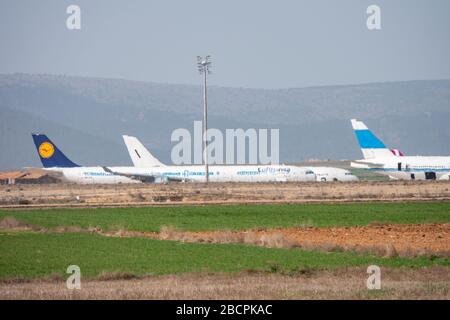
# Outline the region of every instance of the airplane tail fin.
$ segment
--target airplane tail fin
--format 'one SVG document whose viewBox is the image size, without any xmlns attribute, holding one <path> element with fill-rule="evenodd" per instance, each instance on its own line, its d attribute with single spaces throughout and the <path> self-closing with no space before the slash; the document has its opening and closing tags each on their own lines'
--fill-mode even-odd
<svg viewBox="0 0 450 320">
<path fill-rule="evenodd" d="M 394 155 L 384 144 L 384 143 L 373 134 L 363 122 L 355 119 L 351 119 L 352 126 L 354 131 L 362 152 L 365 159 L 368 159 L 380 157 L 393 157 Z"/>
<path fill-rule="evenodd" d="M 79 167 L 79 166 L 67 158 L 53 142 L 44 134 L 32 134 L 33 139 L 38 152 L 39 156 L 44 168 L 63 167 L 67 168 L 72 167 Z"/>
<path fill-rule="evenodd" d="M 391 149 L 391 151 L 395 156 L 402 157 L 406 155 L 400 150 L 398 149 Z"/>
<path fill-rule="evenodd" d="M 130 156 L 135 167 L 161 167 L 166 166 L 153 156 L 136 137 L 131 136 L 123 135 L 123 138 L 127 148 Z"/>
</svg>

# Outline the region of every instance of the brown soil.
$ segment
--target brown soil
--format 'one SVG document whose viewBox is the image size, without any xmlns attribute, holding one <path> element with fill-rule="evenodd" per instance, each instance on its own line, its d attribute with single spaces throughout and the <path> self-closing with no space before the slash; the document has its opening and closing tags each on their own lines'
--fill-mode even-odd
<svg viewBox="0 0 450 320">
<path fill-rule="evenodd" d="M 113 237 L 143 237 L 164 240 L 171 240 L 187 242 L 216 243 L 242 243 L 267 247 L 288 248 L 298 247 L 308 250 L 335 251 L 342 250 L 364 253 L 368 252 L 373 254 L 390 257 L 401 256 L 411 257 L 424 255 L 428 256 L 432 255 L 450 257 L 450 224 L 418 224 L 414 225 L 398 224 L 374 224 L 366 226 L 317 228 L 313 227 L 291 228 L 260 229 L 232 231 L 224 230 L 195 232 L 187 231 L 181 231 L 168 227 L 162 226 L 160 232 L 147 232 L 120 230 L 105 232 L 98 228 L 92 227 L 85 229 L 75 226 L 68 227 L 60 226 L 50 230 L 21 222 L 13 217 L 5 217 L 0 222 L 0 230 L 52 232 L 62 233 L 67 232 L 88 232 Z"/>
<path fill-rule="evenodd" d="M 331 271 L 323 270 L 306 272 L 288 275 L 276 273 L 244 272 L 236 274 L 193 274 L 158 276 L 150 276 L 142 278 L 124 277 L 114 275 L 95 280 L 87 280 L 81 279 L 81 290 L 67 290 L 65 280 L 61 278 L 27 281 L 0 282 L 0 299 L 446 299 L 450 299 L 450 274 L 448 268 L 438 267 L 416 269 L 396 268 L 381 268 L 381 290 L 367 290 L 366 283 L 368 275 L 366 268 L 347 268 Z"/>
<path fill-rule="evenodd" d="M 208 185 L 200 183 L 139 184 L 123 185 L 91 185 L 57 184 L 0 186 L 0 208 L 35 208 L 58 207 L 118 207 L 164 205 L 199 204 L 267 203 L 304 203 L 327 202 L 390 201 L 450 200 L 450 181 L 373 181 L 345 183 L 341 182 L 324 183 L 212 183 Z"/>
<path fill-rule="evenodd" d="M 387 224 L 385 225 L 375 225 L 350 227 L 315 228 L 311 227 L 301 228 L 285 228 L 261 230 L 229 231 L 185 232 L 163 227 L 160 233 L 128 231 L 120 231 L 104 233 L 109 236 L 130 237 L 147 237 L 159 239 L 193 242 L 220 243 L 243 243 L 271 247 L 299 247 L 307 249 L 328 251 L 345 250 L 360 252 L 370 252 L 378 255 L 394 257 L 398 255 L 403 256 L 437 255 L 442 256 L 450 256 L 450 224 L 433 224 L 403 225 Z"/>
</svg>

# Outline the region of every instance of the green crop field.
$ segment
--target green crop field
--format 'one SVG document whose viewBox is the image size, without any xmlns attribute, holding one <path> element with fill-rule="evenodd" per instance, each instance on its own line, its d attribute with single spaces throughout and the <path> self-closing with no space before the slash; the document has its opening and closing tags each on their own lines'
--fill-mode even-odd
<svg viewBox="0 0 450 320">
<path fill-rule="evenodd" d="M 0 279 L 17 278 L 40 278 L 55 274 L 64 275 L 67 267 L 72 264 L 79 265 L 84 276 L 95 277 L 104 272 L 127 272 L 137 275 L 200 272 L 237 272 L 247 270 L 257 270 L 271 272 L 335 268 L 376 264 L 382 266 L 401 267 L 417 267 L 438 265 L 450 267 L 450 262 L 448 258 L 434 256 L 411 258 L 394 257 L 386 258 L 348 252 L 330 252 L 308 251 L 297 248 L 267 248 L 241 244 L 207 244 L 157 240 L 142 238 L 116 238 L 84 232 L 72 233 L 59 233 L 52 229 L 61 226 L 77 226 L 83 228 L 95 226 L 107 230 L 119 228 L 140 231 L 158 231 L 163 226 L 171 226 L 181 230 L 193 231 L 226 229 L 233 230 L 256 228 L 308 226 L 313 225 L 318 227 L 367 225 L 373 223 L 450 223 L 450 202 L 424 202 L 420 203 L 380 203 L 344 204 L 194 206 L 99 209 L 69 209 L 0 211 L 0 220 L 6 217 L 12 217 L 24 223 L 47 228 L 47 232 L 16 231 L 6 230 L 0 231 Z"/>
<path fill-rule="evenodd" d="M 16 232 L 2 232 L 0 236 L 0 279 L 23 278 L 38 278 L 56 274 L 66 276 L 65 271 L 68 266 L 74 264 L 80 266 L 83 277 L 95 277 L 104 272 L 127 272 L 137 275 L 187 273 L 192 272 L 235 272 L 249 270 L 257 270 L 271 272 L 292 272 L 301 271 L 309 268 L 320 269 L 376 264 L 380 266 L 400 267 L 398 266 L 419 267 L 437 265 L 450 266 L 448 259 L 434 257 L 430 258 L 423 257 L 411 259 L 401 258 L 383 258 L 367 255 L 361 255 L 345 252 L 328 253 L 295 249 L 275 249 L 249 246 L 238 244 L 205 244 L 185 243 L 137 238 L 113 238 L 87 233 L 67 233 L 63 234 Z"/>
<path fill-rule="evenodd" d="M 318 227 L 367 225 L 373 223 L 397 223 L 402 224 L 443 223 L 450 222 L 450 202 L 413 202 L 409 203 L 372 203 L 350 204 L 257 205 L 201 206 L 189 206 L 99 209 L 61 209 L 39 210 L 9 211 L 0 211 L 0 219 L 10 216 L 27 223 L 48 228 L 53 228 L 59 226 L 77 226 L 85 228 L 94 226 L 98 226 L 104 230 L 121 229 L 140 231 L 159 231 L 161 226 L 170 226 L 182 230 L 196 231 L 225 229 L 234 230 L 256 228 L 291 227 L 308 225 Z"/>
</svg>

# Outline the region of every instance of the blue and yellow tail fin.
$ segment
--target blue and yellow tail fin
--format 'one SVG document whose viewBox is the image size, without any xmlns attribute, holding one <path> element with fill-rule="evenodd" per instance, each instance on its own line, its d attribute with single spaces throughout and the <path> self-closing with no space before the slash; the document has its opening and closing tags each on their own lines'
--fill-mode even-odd
<svg viewBox="0 0 450 320">
<path fill-rule="evenodd" d="M 79 166 L 67 158 L 46 135 L 42 134 L 32 134 L 33 139 L 38 152 L 39 157 L 44 167 L 45 168 L 62 167 L 66 168 L 75 167 L 79 167 Z"/>
</svg>

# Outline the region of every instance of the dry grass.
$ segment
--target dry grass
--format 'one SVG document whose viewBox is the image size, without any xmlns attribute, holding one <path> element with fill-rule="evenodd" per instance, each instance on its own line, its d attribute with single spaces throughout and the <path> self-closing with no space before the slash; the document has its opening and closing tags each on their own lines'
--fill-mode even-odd
<svg viewBox="0 0 450 320">
<path fill-rule="evenodd" d="M 291 248 L 295 246 L 292 242 L 285 237 L 281 232 L 270 233 L 264 234 L 259 234 L 255 232 L 251 232 L 246 233 L 242 241 L 242 243 L 255 245 L 267 247 L 272 248 Z"/>
<path fill-rule="evenodd" d="M 351 268 L 332 271 L 318 271 L 310 272 L 301 270 L 294 274 L 266 273 L 248 271 L 237 274 L 194 274 L 159 276 L 149 276 L 141 278 L 134 278 L 130 275 L 116 274 L 106 274 L 98 280 L 81 281 L 81 290 L 66 290 L 65 280 L 37 280 L 29 282 L 7 282 L 0 283 L 0 299 L 450 299 L 450 274 L 448 268 L 440 267 L 414 269 L 398 268 L 394 269 L 381 268 L 382 290 L 368 290 L 366 286 L 367 274 L 365 268 Z"/>
<path fill-rule="evenodd" d="M 159 237 L 160 239 L 165 240 L 179 240 L 177 241 L 183 240 L 183 232 L 176 230 L 174 227 L 170 226 L 163 226 L 160 228 Z"/>
<path fill-rule="evenodd" d="M 4 218 L 0 220 L 0 230 L 19 231 L 40 230 L 41 228 L 22 222 L 13 217 L 4 217 Z"/>
<path fill-rule="evenodd" d="M 140 233 L 124 231 L 123 236 L 141 236 L 159 239 L 189 242 L 222 243 L 239 243 L 274 248 L 292 248 L 296 247 L 308 250 L 331 252 L 349 251 L 361 254 L 372 254 L 389 258 L 400 257 L 412 258 L 423 256 L 429 257 L 433 256 L 450 257 L 450 251 L 447 240 L 449 235 L 448 226 L 435 224 L 427 225 L 393 225 L 376 223 L 366 227 L 351 227 L 317 228 L 312 227 L 279 229 L 260 229 L 237 231 L 204 231 L 200 232 L 180 231 L 172 227 L 162 226 L 159 233 Z M 434 233 L 441 233 L 436 239 Z M 423 241 L 425 234 L 428 242 Z M 393 236 L 396 240 L 392 241 Z"/>
<path fill-rule="evenodd" d="M 103 231 L 100 227 L 94 226 L 83 228 L 76 226 L 61 226 L 50 229 L 43 228 L 21 222 L 12 217 L 6 217 L 0 221 L 0 230 L 15 231 L 30 231 L 63 233 L 68 232 L 86 232 L 113 237 L 143 237 L 164 240 L 187 242 L 213 243 L 226 244 L 233 243 L 253 245 L 272 248 L 301 248 L 305 250 L 310 250 L 330 252 L 337 252 L 348 251 L 360 254 L 372 254 L 389 258 L 400 257 L 411 258 L 423 256 L 430 257 L 435 256 L 450 257 L 450 249 L 447 241 L 449 234 L 448 224 L 396 225 L 373 223 L 365 227 L 350 227 L 316 228 L 307 226 L 294 228 L 262 229 L 235 231 L 226 230 L 193 232 L 178 230 L 171 226 L 162 226 L 159 233 L 153 232 L 128 231 L 122 228 L 117 228 L 111 231 Z M 367 235 L 371 232 L 380 229 L 395 233 Z M 419 234 L 411 238 L 411 230 Z M 424 238 L 428 238 L 428 244 L 424 245 Z M 356 229 L 361 231 L 351 234 L 351 231 Z M 390 239 L 396 235 L 395 243 Z M 441 234 L 433 238 L 434 233 Z M 336 234 L 341 234 L 337 239 Z"/>
<path fill-rule="evenodd" d="M 161 184 L 123 185 L 119 188 L 113 185 L 88 185 L 54 184 L 11 186 L 0 186 L 0 206 L 8 207 L 12 206 L 23 207 L 34 206 L 38 207 L 69 206 L 81 207 L 90 206 L 127 206 L 188 204 L 209 203 L 229 204 L 234 203 L 296 203 L 319 202 L 338 202 L 371 200 L 392 201 L 443 199 L 450 199 L 450 181 L 414 181 L 410 182 L 398 181 L 364 181 L 356 183 L 222 183 L 215 183 L 207 186 L 202 184 Z"/>
<path fill-rule="evenodd" d="M 332 252 L 348 251 L 360 254 L 371 254 L 389 258 L 400 257 L 411 258 L 423 256 L 430 257 L 435 256 L 450 257 L 450 249 L 446 240 L 449 232 L 447 224 L 441 225 L 436 224 L 428 225 L 395 225 L 383 224 L 382 226 L 393 233 L 368 235 L 368 233 L 380 227 L 380 223 L 365 227 L 319 228 L 310 227 L 302 228 L 259 229 L 236 231 L 224 230 L 195 232 L 178 230 L 169 226 L 162 226 L 159 233 L 153 232 L 119 231 L 103 233 L 100 229 L 99 234 L 108 236 L 131 237 L 145 237 L 163 240 L 171 240 L 185 242 L 214 243 L 226 244 L 231 243 L 246 244 L 272 248 L 301 248 L 305 250 Z M 421 235 L 427 235 L 428 243 L 424 243 L 424 238 L 412 237 L 406 230 L 414 230 Z M 433 231 L 444 232 L 436 239 L 432 238 Z M 361 232 L 351 234 L 351 230 L 360 228 Z M 391 238 L 393 234 L 397 237 L 395 243 Z M 336 238 L 337 233 L 341 237 Z"/>
<path fill-rule="evenodd" d="M 132 273 L 126 272 L 103 272 L 98 276 L 97 280 L 102 281 L 109 281 L 126 280 L 136 279 L 140 278 L 138 277 Z"/>
<path fill-rule="evenodd" d="M 58 233 L 73 232 L 81 232 L 85 231 L 80 227 L 78 226 L 59 226 L 55 228 L 54 231 Z"/>
</svg>

